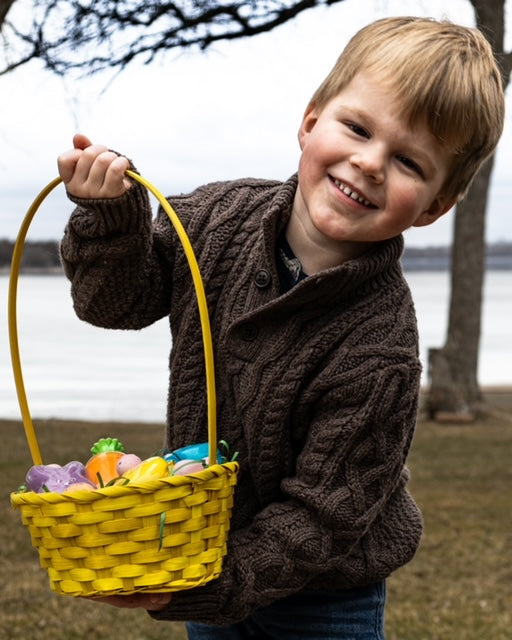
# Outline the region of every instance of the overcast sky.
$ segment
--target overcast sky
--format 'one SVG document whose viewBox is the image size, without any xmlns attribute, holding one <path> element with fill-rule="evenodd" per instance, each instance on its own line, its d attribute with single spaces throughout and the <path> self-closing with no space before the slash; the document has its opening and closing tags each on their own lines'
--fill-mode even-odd
<svg viewBox="0 0 512 640">
<path fill-rule="evenodd" d="M 148 68 L 136 64 L 123 72 L 107 86 L 107 75 L 83 80 L 55 78 L 35 64 L 0 78 L 1 125 L 0 187 L 1 237 L 14 239 L 27 208 L 40 189 L 57 175 L 56 156 L 69 147 L 76 130 L 131 157 L 142 174 L 166 194 L 183 192 L 213 180 L 248 176 L 285 179 L 297 169 L 299 154 L 297 131 L 304 109 L 315 88 L 327 74 L 349 37 L 367 22 L 388 15 L 427 15 L 473 25 L 473 14 L 469 1 L 345 0 L 336 5 L 307 11 L 289 24 L 261 36 L 218 45 L 204 53 L 174 51 Z M 512 196 L 512 119 L 508 112 L 505 134 L 499 147 L 490 200 L 487 239 L 512 241 L 512 226 L 509 213 Z M 70 210 L 61 187 L 42 207 L 30 229 L 29 239 L 59 239 Z M 429 227 L 408 232 L 409 245 L 449 244 L 452 233 L 452 215 Z M 507 46 L 511 47 L 510 27 Z"/>
</svg>

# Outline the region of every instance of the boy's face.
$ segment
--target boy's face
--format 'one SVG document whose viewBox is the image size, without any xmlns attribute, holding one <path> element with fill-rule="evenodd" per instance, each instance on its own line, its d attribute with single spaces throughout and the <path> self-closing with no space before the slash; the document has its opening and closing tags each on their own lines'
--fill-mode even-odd
<svg viewBox="0 0 512 640">
<path fill-rule="evenodd" d="M 340 255 L 364 253 L 368 244 L 394 237 L 410 227 L 431 224 L 454 204 L 445 200 L 440 192 L 449 168 L 450 157 L 423 124 L 411 129 L 395 98 L 395 92 L 388 84 L 380 82 L 369 72 L 361 72 L 334 98 L 321 111 L 311 106 L 304 117 L 299 133 L 299 139 L 302 151 L 299 169 L 299 185 L 292 213 L 303 232 L 318 246 L 341 251 Z"/>
</svg>

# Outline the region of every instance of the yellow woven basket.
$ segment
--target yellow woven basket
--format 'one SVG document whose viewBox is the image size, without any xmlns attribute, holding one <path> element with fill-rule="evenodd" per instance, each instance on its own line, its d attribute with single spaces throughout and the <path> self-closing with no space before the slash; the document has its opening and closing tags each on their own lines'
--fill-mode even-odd
<svg viewBox="0 0 512 640">
<path fill-rule="evenodd" d="M 235 461 L 212 465 L 197 473 L 88 491 L 79 490 L 64 494 L 27 492 L 11 494 L 11 505 L 21 510 L 22 520 L 29 530 L 33 546 L 38 549 L 41 566 L 47 570 L 51 588 L 58 593 L 76 596 L 95 596 L 144 592 L 167 592 L 187 589 L 203 585 L 219 576 L 225 554 L 238 467 Z M 23 222 L 14 248 L 9 289 L 9 332 L 13 370 L 24 428 L 34 465 L 43 464 L 27 401 L 20 362 L 16 314 L 17 284 L 24 243 L 29 226 L 42 201 L 62 181 L 58 178 L 44 188 L 34 201 Z M 210 325 L 202 280 L 189 240 L 176 214 L 160 191 L 138 174 L 128 171 L 129 175 L 153 193 L 167 213 L 184 247 L 191 271 L 197 296 L 203 336 L 208 398 L 208 439 L 209 461 L 216 460 L 217 444 L 215 389 Z"/>
</svg>

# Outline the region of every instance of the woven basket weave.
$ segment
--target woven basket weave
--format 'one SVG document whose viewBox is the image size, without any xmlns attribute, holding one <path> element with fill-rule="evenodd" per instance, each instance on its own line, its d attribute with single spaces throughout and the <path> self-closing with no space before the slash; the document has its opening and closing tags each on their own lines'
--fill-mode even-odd
<svg viewBox="0 0 512 640">
<path fill-rule="evenodd" d="M 219 576 L 226 547 L 237 467 L 236 462 L 212 466 L 199 473 L 188 476 L 177 476 L 151 482 L 64 494 L 50 493 L 12 493 L 12 505 L 21 509 L 23 523 L 28 527 L 34 548 L 38 548 L 41 566 L 47 569 L 52 589 L 60 593 L 76 596 L 104 595 L 142 591 L 175 591 L 199 586 Z"/>
<path fill-rule="evenodd" d="M 21 510 L 22 522 L 29 530 L 33 546 L 38 550 L 41 566 L 47 570 L 51 588 L 58 593 L 76 596 L 87 596 L 176 591 L 200 586 L 220 576 L 226 546 L 239 464 L 233 462 L 212 465 L 197 473 L 92 490 L 78 490 L 64 494 L 27 492 L 11 494 L 11 505 Z M 16 287 L 23 244 L 29 224 L 42 201 L 61 180 L 57 179 L 48 185 L 35 200 L 26 217 L 16 243 L 11 272 L 9 296 L 9 327 L 14 374 L 23 421 L 34 464 L 42 463 L 36 436 L 28 407 L 19 358 L 16 319 Z M 205 315 L 205 300 L 195 259 L 183 229 L 163 195 L 145 179 L 129 171 L 129 175 L 152 191 L 168 214 L 182 241 L 191 267 L 200 309 L 207 371 L 209 460 L 216 459 L 217 442 L 211 342 L 209 324 Z"/>
</svg>

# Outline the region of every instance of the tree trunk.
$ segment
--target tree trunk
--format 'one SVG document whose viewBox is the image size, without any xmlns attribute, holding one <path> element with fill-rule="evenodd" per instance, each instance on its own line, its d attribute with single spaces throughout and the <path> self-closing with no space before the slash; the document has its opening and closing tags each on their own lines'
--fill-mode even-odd
<svg viewBox="0 0 512 640">
<path fill-rule="evenodd" d="M 481 396 L 477 377 L 481 326 L 481 313 L 485 267 L 485 212 L 493 161 L 492 157 L 478 173 L 465 199 L 457 206 L 454 222 L 454 243 L 452 249 L 451 282 L 451 292 L 448 328 L 446 342 L 442 349 L 429 349 L 429 368 L 430 388 L 425 407 L 431 418 L 438 418 L 448 414 L 466 419 L 477 411 Z"/>
<path fill-rule="evenodd" d="M 477 175 L 466 197 L 457 207 L 454 224 L 454 237 L 452 251 L 451 282 L 451 293 L 447 337 L 444 347 L 430 349 L 428 356 L 429 389 L 424 406 L 430 418 L 440 420 L 469 420 L 475 417 L 483 405 L 478 380 L 478 366 L 481 326 L 481 319 L 485 265 L 485 222 L 488 193 L 494 160 L 494 156 L 486 162 Z M 504 86 L 508 85 L 512 64 L 512 55 L 504 51 L 505 0 L 471 0 L 475 12 L 477 25 L 488 37 L 495 53 L 501 63 Z"/>
</svg>

